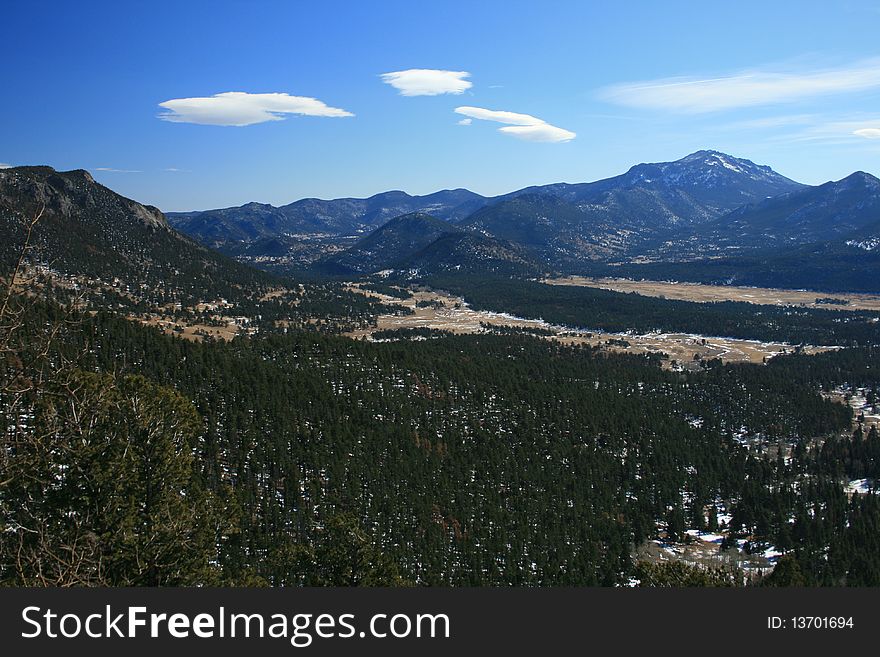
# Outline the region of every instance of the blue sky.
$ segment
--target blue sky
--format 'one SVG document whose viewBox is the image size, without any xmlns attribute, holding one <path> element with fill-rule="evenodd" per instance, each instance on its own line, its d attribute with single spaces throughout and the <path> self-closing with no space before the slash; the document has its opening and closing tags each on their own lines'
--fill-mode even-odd
<svg viewBox="0 0 880 657">
<path fill-rule="evenodd" d="M 257 201 L 282 204 L 304 197 L 366 196 L 394 188 L 418 195 L 457 186 L 492 195 L 534 184 L 589 181 L 621 173 L 637 162 L 672 160 L 706 147 L 767 164 L 785 175 L 810 184 L 840 178 L 858 169 L 880 175 L 880 2 L 627 2 L 471 2 L 81 2 L 7 3 L 0 26 L 0 164 L 48 164 L 59 169 L 84 168 L 118 192 L 166 210 L 206 209 Z"/>
</svg>

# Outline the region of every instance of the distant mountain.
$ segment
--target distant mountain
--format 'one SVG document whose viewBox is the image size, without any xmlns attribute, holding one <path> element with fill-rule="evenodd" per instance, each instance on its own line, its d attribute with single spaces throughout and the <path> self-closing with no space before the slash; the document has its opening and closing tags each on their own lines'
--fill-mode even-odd
<svg viewBox="0 0 880 657">
<path fill-rule="evenodd" d="M 257 203 L 249 203 L 240 207 L 187 213 L 169 213 L 169 220 L 174 227 L 207 245 L 224 250 L 236 242 L 300 234 L 324 234 L 341 235 L 364 234 L 398 216 L 415 212 L 423 212 L 439 218 L 452 221 L 463 218 L 485 203 L 484 197 L 465 189 L 445 190 L 424 196 L 412 196 L 401 191 L 389 191 L 365 199 L 347 198 L 331 200 L 305 199 L 280 207 Z"/>
<path fill-rule="evenodd" d="M 139 298 L 146 295 L 183 299 L 221 294 L 266 280 L 268 276 L 207 249 L 171 228 L 165 217 L 157 208 L 132 201 L 95 182 L 91 175 L 83 170 L 59 172 L 49 167 L 19 167 L 0 170 L 0 253 L 4 270 L 11 268 L 25 238 L 27 224 L 43 208 L 43 214 L 33 232 L 28 260 L 33 264 L 40 264 L 64 276 L 100 281 L 119 290 L 124 298 Z"/>
<path fill-rule="evenodd" d="M 804 189 L 801 185 L 774 172 L 768 167 L 713 151 L 700 151 L 674 162 L 636 165 L 622 175 L 592 183 L 574 184 L 562 183 L 523 189 L 477 211 L 460 224 L 485 234 L 513 241 L 532 249 L 547 263 L 564 268 L 576 267 L 579 262 L 617 258 L 634 255 L 653 243 L 668 239 L 683 230 L 708 223 L 729 210 L 772 195 Z"/>
<path fill-rule="evenodd" d="M 670 241 L 649 257 L 655 262 L 644 264 L 624 264 L 609 269 L 606 274 L 727 284 L 858 292 L 880 292 L 880 180 L 862 171 L 841 180 L 787 194 L 744 207 L 683 235 L 678 242 Z"/>
<path fill-rule="evenodd" d="M 701 241 L 711 243 L 719 249 L 727 247 L 762 249 L 835 240 L 843 236 L 853 234 L 852 239 L 858 240 L 858 232 L 880 223 L 880 179 L 863 172 L 856 172 L 841 180 L 799 190 L 742 207 L 703 227 Z"/>
<path fill-rule="evenodd" d="M 537 267 L 521 249 L 502 241 L 474 233 L 450 223 L 422 213 L 412 213 L 395 218 L 359 241 L 349 249 L 325 259 L 319 264 L 323 270 L 338 273 L 371 273 L 384 270 L 408 270 L 415 269 L 433 272 L 458 271 L 470 271 L 516 273 L 536 271 Z"/>
<path fill-rule="evenodd" d="M 192 237 L 205 245 L 220 249 L 234 243 L 254 241 L 263 238 L 273 238 L 282 236 L 290 230 L 291 222 L 280 209 L 270 205 L 253 202 L 238 207 L 185 213 L 170 213 L 166 215 L 170 224 L 180 231 Z"/>
<path fill-rule="evenodd" d="M 531 251 L 545 263 L 554 263 L 589 258 L 601 258 L 609 253 L 608 242 L 609 229 L 572 203 L 548 194 L 529 193 L 510 197 L 479 210 L 457 225 L 485 236 L 515 243 Z"/>
<path fill-rule="evenodd" d="M 507 196 L 538 193 L 550 195 L 576 205 L 583 210 L 601 214 L 603 210 L 608 216 L 626 215 L 630 222 L 654 226 L 672 226 L 708 220 L 748 203 L 804 188 L 804 186 L 775 172 L 769 167 L 712 150 L 701 150 L 673 162 L 640 164 L 633 166 L 624 174 L 590 183 L 570 184 L 561 183 L 522 189 Z"/>
<path fill-rule="evenodd" d="M 594 183 L 590 194 L 592 198 L 595 191 L 606 192 L 631 189 L 639 189 L 660 191 L 675 190 L 684 198 L 705 209 L 706 215 L 717 215 L 757 200 L 804 188 L 805 186 L 781 175 L 764 165 L 758 165 L 749 160 L 710 150 L 701 150 L 673 162 L 635 165 L 624 175 Z"/>
<path fill-rule="evenodd" d="M 460 232 L 454 225 L 423 213 L 410 213 L 393 219 L 359 241 L 350 248 L 334 256 L 330 259 L 334 265 L 348 271 L 365 273 L 405 266 L 407 259 L 447 233 Z"/>
<path fill-rule="evenodd" d="M 508 276 L 533 276 L 546 271 L 526 250 L 514 244 L 474 233 L 463 231 L 454 233 L 446 233 L 420 251 L 407 258 L 405 269 L 417 272 L 422 275 L 430 275 L 450 272 L 476 274 L 492 274 Z"/>
</svg>

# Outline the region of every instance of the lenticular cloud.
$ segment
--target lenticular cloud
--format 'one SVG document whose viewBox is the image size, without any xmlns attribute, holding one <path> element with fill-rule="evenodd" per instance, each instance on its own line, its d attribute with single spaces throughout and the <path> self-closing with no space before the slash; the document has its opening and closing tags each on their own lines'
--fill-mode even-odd
<svg viewBox="0 0 880 657">
<path fill-rule="evenodd" d="M 296 115 L 326 117 L 349 117 L 354 115 L 345 110 L 328 106 L 320 100 L 308 97 L 292 96 L 285 93 L 270 93 L 254 94 L 243 92 L 227 92 L 208 97 L 197 97 L 168 100 L 158 104 L 167 111 L 158 117 L 169 122 L 224 126 L 244 126 L 271 121 L 281 121 L 288 115 Z"/>
<path fill-rule="evenodd" d="M 454 109 L 456 113 L 475 119 L 493 121 L 507 125 L 498 129 L 503 133 L 527 141 L 558 143 L 570 141 L 576 137 L 576 133 L 551 125 L 540 119 L 531 115 L 499 110 L 493 110 L 477 107 L 464 106 Z"/>
</svg>

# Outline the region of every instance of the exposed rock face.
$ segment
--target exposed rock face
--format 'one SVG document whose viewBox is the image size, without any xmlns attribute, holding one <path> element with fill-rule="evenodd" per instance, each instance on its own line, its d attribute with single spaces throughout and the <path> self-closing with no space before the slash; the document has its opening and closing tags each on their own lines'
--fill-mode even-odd
<svg viewBox="0 0 880 657">
<path fill-rule="evenodd" d="M 162 213 L 156 207 L 146 206 L 121 196 L 96 182 L 89 172 L 80 169 L 66 172 L 58 172 L 47 166 L 16 167 L 0 170 L 0 211 L 8 211 L 17 214 L 32 214 L 44 206 L 46 214 L 69 218 L 75 215 L 92 215 L 94 221 L 99 223 L 105 218 L 113 216 L 115 221 L 134 221 L 155 229 L 170 230 L 170 226 Z"/>
<path fill-rule="evenodd" d="M 99 184 L 84 170 L 58 172 L 48 166 L 0 169 L 0 277 L 17 262 L 28 235 L 27 227 L 42 208 L 43 213 L 29 235 L 27 261 L 60 280 L 102 295 L 111 287 L 128 302 L 135 298 L 159 303 L 171 298 L 197 300 L 229 296 L 234 291 L 259 283 L 263 275 L 207 249 L 173 229 L 159 210 L 124 197 Z"/>
</svg>

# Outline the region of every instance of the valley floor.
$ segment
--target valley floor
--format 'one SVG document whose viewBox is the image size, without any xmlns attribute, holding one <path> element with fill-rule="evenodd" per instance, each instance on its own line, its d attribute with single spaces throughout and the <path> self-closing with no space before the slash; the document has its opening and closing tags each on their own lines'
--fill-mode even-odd
<svg viewBox="0 0 880 657">
<path fill-rule="evenodd" d="M 827 293 L 811 291 L 737 286 L 720 286 L 686 282 L 639 280 L 616 278 L 571 277 L 544 279 L 543 284 L 590 287 L 626 293 L 634 292 L 646 296 L 695 302 L 711 302 L 734 301 L 766 305 L 793 306 L 831 310 L 852 311 L 862 310 L 880 311 L 880 295 L 852 293 Z"/>
<path fill-rule="evenodd" d="M 666 367 L 677 368 L 698 366 L 699 361 L 717 358 L 725 362 L 742 362 L 761 363 L 773 357 L 794 350 L 791 344 L 699 335 L 694 334 L 653 332 L 640 335 L 628 333 L 611 333 L 599 331 L 574 330 L 568 327 L 553 325 L 542 320 L 521 318 L 505 313 L 477 310 L 470 308 L 464 299 L 444 292 L 424 289 L 415 291 L 409 299 L 400 299 L 364 289 L 353 283 L 350 289 L 380 299 L 382 303 L 399 305 L 413 310 L 411 315 L 379 315 L 376 326 L 347 333 L 354 338 L 371 337 L 379 331 L 420 328 L 447 331 L 458 334 L 484 333 L 511 327 L 524 332 L 537 331 L 545 337 L 569 344 L 586 344 L 623 352 L 641 354 L 661 354 Z M 802 353 L 811 354 L 820 353 L 834 348 L 807 345 L 802 348 Z"/>
</svg>

